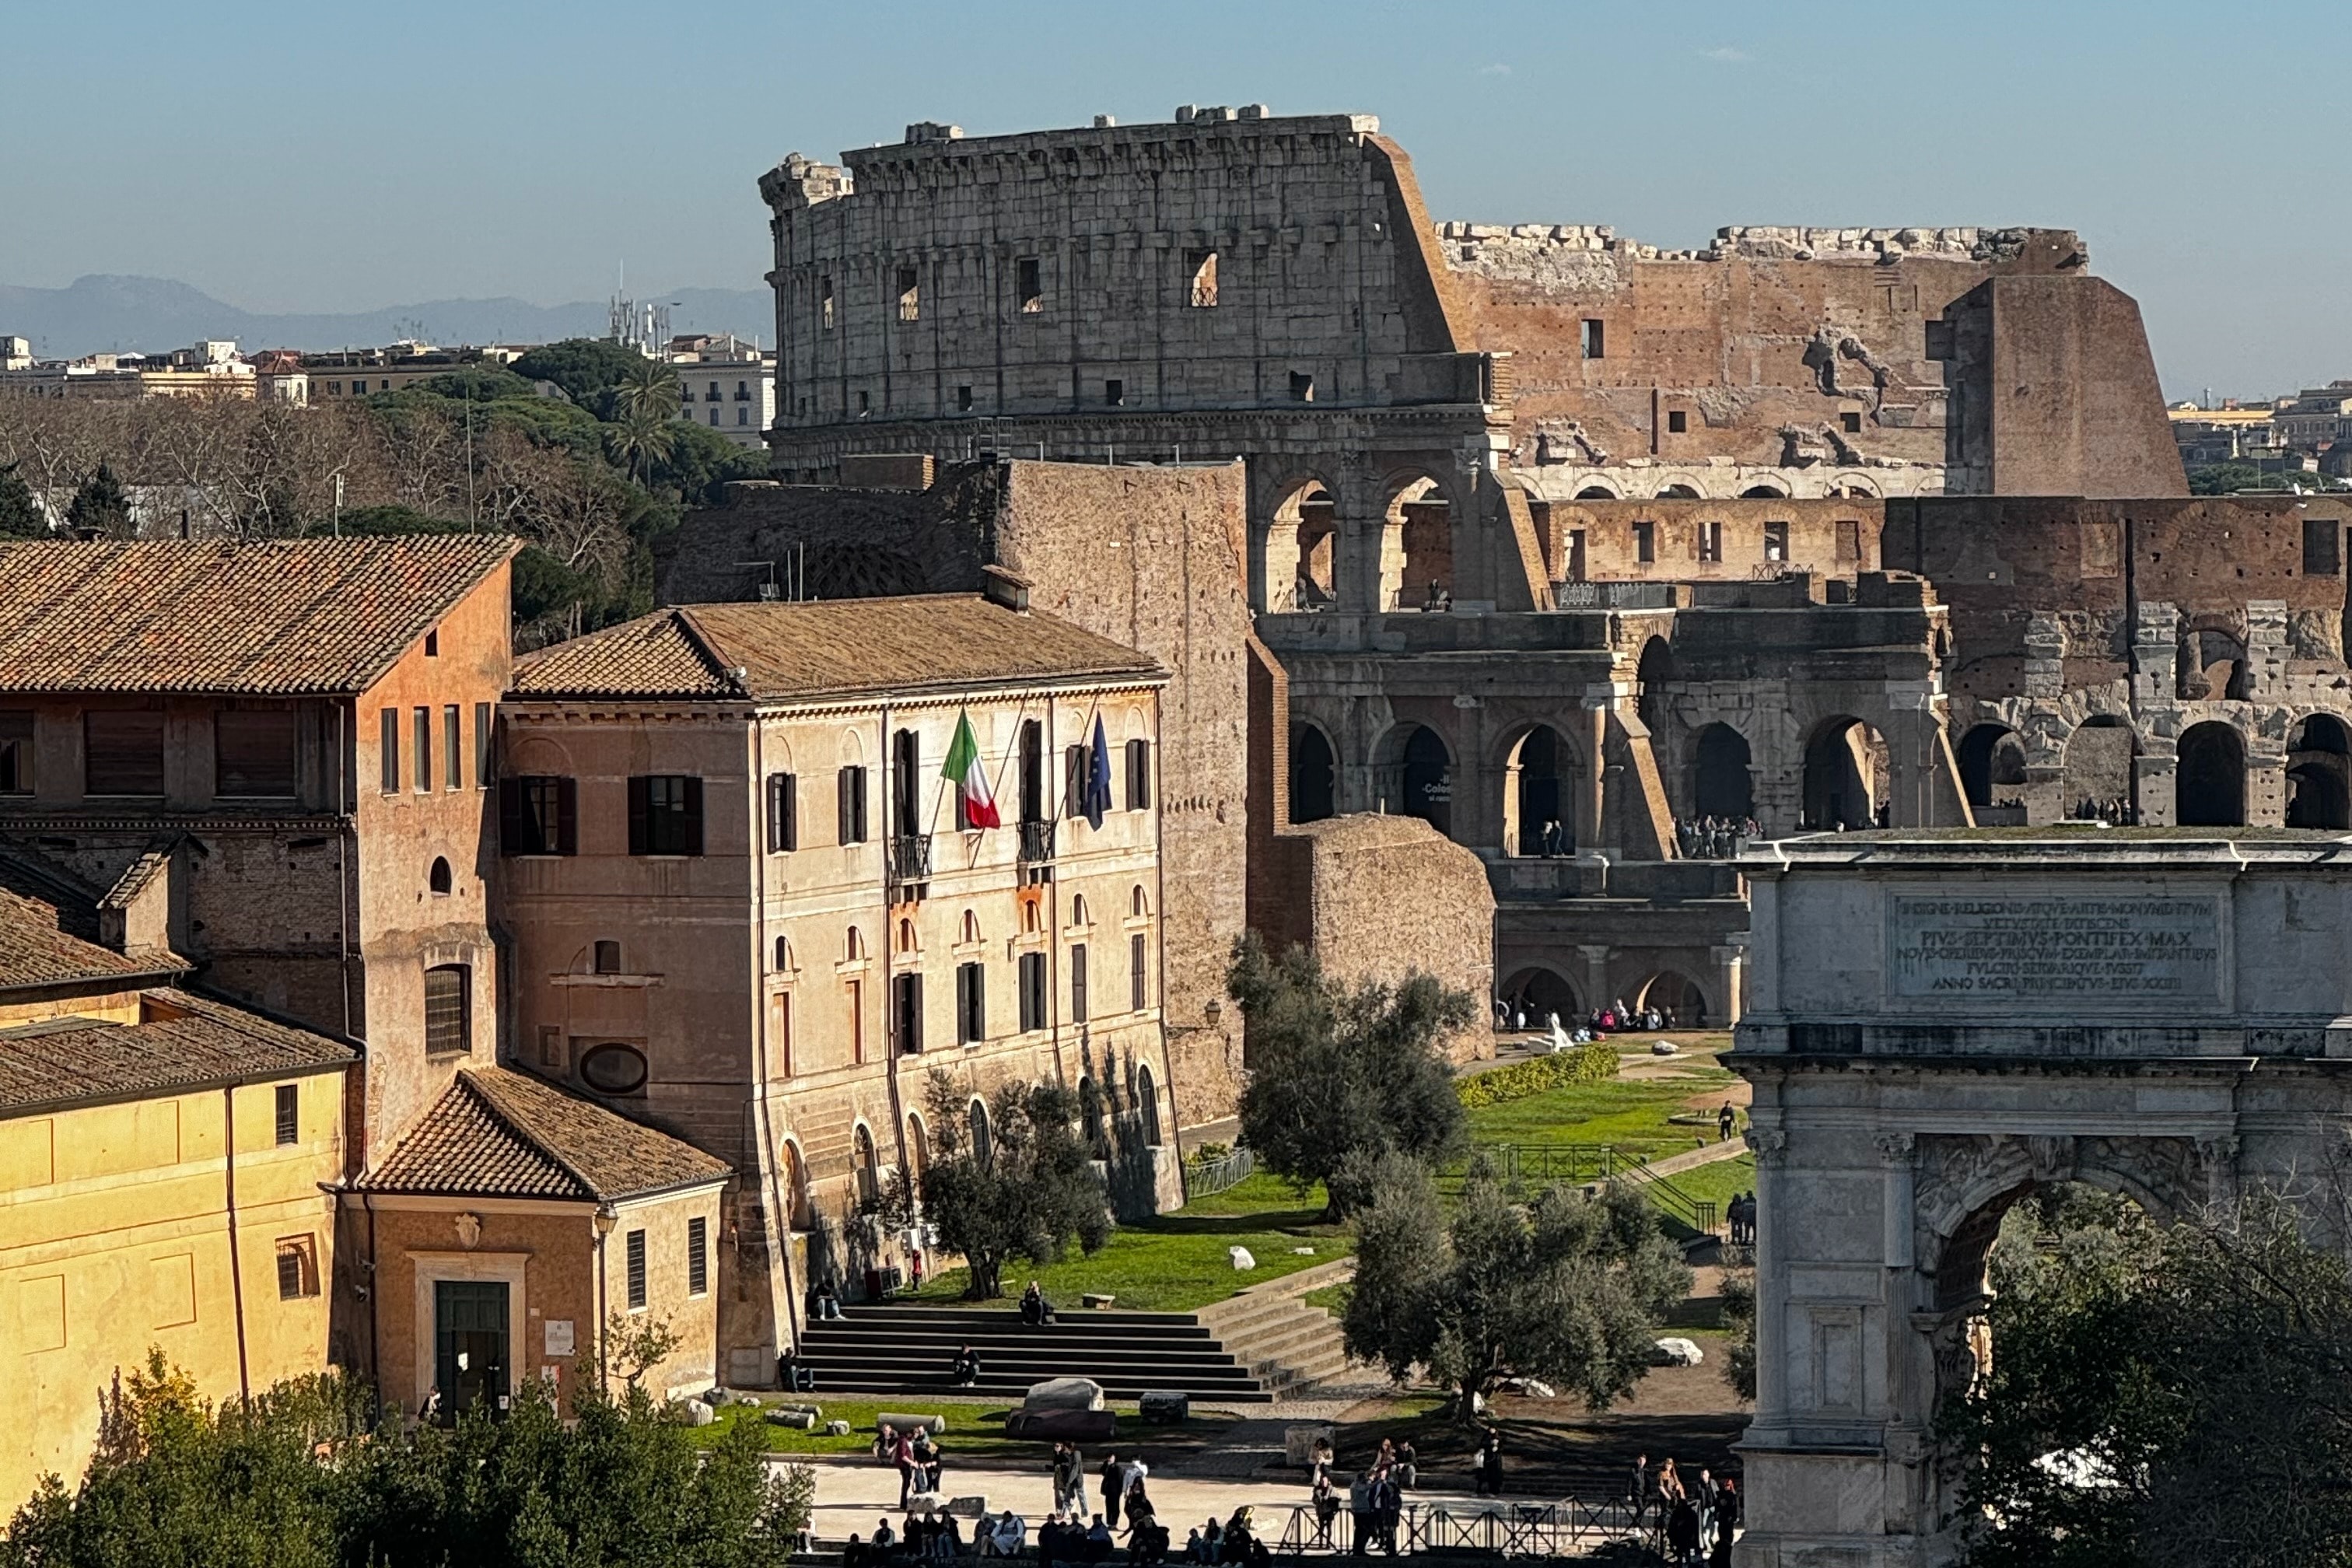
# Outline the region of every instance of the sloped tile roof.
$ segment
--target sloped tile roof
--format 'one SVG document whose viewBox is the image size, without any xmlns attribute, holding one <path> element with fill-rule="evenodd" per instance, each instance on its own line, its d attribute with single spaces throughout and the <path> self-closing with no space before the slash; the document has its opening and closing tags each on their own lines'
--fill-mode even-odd
<svg viewBox="0 0 2352 1568">
<path fill-rule="evenodd" d="M 0 691 L 269 694 L 344 693 L 363 690 L 518 547 L 504 537 L 434 535 L 257 542 L 37 542 L 0 545 Z"/>
<path fill-rule="evenodd" d="M 95 942 L 94 917 L 75 900 L 52 900 L 41 895 L 47 891 L 15 857 L 0 857 L 0 995 L 10 991 L 116 978 L 130 988 L 132 983 L 178 976 L 190 966 L 169 954 L 142 952 L 126 954 Z"/>
<path fill-rule="evenodd" d="M 446 1091 L 378 1166 L 354 1184 L 361 1190 L 383 1194 L 612 1201 L 728 1178 L 731 1166 L 684 1142 L 521 1072 L 494 1067 L 461 1070 Z"/>
<path fill-rule="evenodd" d="M 845 600 L 716 604 L 677 606 L 527 655 L 517 663 L 512 693 L 525 699 L 694 699 L 728 697 L 790 700 L 919 691 L 1007 682 L 1125 678 L 1157 681 L 1165 671 L 1146 655 L 1051 617 L 1012 610 L 975 595 L 957 594 Z"/>
<path fill-rule="evenodd" d="M 353 1049 L 319 1035 L 266 1019 L 214 999 L 167 988 L 142 992 L 148 1020 L 133 1026 L 70 1017 L 0 1030 L 0 1116 L 84 1102 L 173 1093 L 225 1083 L 320 1071 L 346 1066 L 357 1058 Z"/>
</svg>

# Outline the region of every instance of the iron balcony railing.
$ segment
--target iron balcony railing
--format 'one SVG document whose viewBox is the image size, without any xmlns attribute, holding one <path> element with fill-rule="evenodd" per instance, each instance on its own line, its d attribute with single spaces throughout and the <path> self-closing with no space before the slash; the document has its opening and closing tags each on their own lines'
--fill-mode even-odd
<svg viewBox="0 0 2352 1568">
<path fill-rule="evenodd" d="M 1038 864 L 1049 862 L 1055 858 L 1055 824 L 1049 820 L 1029 820 L 1019 823 L 1019 860 L 1024 864 Z"/>
<path fill-rule="evenodd" d="M 888 873 L 891 883 L 901 887 L 928 881 L 931 874 L 931 856 L 932 836 L 929 834 L 898 834 L 888 840 Z"/>
</svg>

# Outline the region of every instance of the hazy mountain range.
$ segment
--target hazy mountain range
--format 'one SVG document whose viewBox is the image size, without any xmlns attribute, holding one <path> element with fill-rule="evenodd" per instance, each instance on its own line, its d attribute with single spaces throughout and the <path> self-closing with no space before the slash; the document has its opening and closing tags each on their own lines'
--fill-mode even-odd
<svg viewBox="0 0 2352 1568">
<path fill-rule="evenodd" d="M 0 285 L 0 334 L 27 337 L 40 358 L 68 358 L 98 352 L 161 352 L 208 339 L 234 339 L 246 352 L 279 347 L 310 350 L 382 345 L 404 338 L 416 338 L 441 345 L 545 341 L 607 333 L 608 305 L 600 300 L 541 306 L 513 298 L 435 300 L 349 314 L 265 314 L 230 306 L 177 280 L 90 274 L 60 289 Z M 641 302 L 672 303 L 672 331 L 728 331 L 772 342 L 774 331 L 773 299 L 766 289 L 690 289 L 637 295 Z"/>
</svg>

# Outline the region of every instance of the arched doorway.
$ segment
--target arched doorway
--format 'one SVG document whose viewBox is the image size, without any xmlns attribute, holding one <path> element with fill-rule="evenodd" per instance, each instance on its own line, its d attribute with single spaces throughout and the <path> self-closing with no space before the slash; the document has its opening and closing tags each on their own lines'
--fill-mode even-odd
<svg viewBox="0 0 2352 1568">
<path fill-rule="evenodd" d="M 1753 815 L 1753 801 L 1750 747 L 1745 736 L 1727 723 L 1716 722 L 1700 731 L 1695 749 L 1693 809 L 1697 816 L 1745 820 Z"/>
<path fill-rule="evenodd" d="M 781 1175 L 785 1205 L 787 1228 L 797 1233 L 814 1230 L 814 1220 L 805 1167 L 799 1147 L 794 1141 L 788 1139 L 783 1142 Z"/>
<path fill-rule="evenodd" d="M 908 1158 L 910 1176 L 919 1179 L 928 1171 L 931 1160 L 928 1131 L 919 1113 L 909 1112 L 908 1118 Z"/>
<path fill-rule="evenodd" d="M 1637 713 L 1655 742 L 1666 715 L 1666 686 L 1679 679 L 1679 671 L 1666 638 L 1654 635 L 1645 641 L 1637 666 Z"/>
<path fill-rule="evenodd" d="M 1706 1027 L 1708 1014 L 1705 997 L 1696 984 L 1678 972 L 1664 971 L 1646 981 L 1630 1000 L 1635 1010 L 1655 1008 L 1664 1015 L 1665 1026 L 1683 1030 Z"/>
<path fill-rule="evenodd" d="M 1516 857 L 1556 857 L 1573 854 L 1576 841 L 1570 793 L 1565 786 L 1573 766 L 1564 738 L 1548 725 L 1531 726 L 1511 747 L 1506 761 L 1503 802 L 1503 853 Z"/>
<path fill-rule="evenodd" d="M 1875 826 L 1887 801 L 1888 755 L 1884 737 L 1873 727 L 1852 716 L 1838 716 L 1818 726 L 1806 752 L 1802 796 L 1803 826 L 1811 830 L 1863 829 Z"/>
<path fill-rule="evenodd" d="M 853 1157 L 857 1205 L 861 1212 L 872 1211 L 880 1202 L 880 1178 L 877 1150 L 870 1130 L 861 1122 L 854 1129 Z"/>
<path fill-rule="evenodd" d="M 1546 967 L 1535 966 L 1517 972 L 1503 986 L 1499 993 L 1515 1023 L 1523 1011 L 1530 1027 L 1543 1027 L 1549 1016 L 1557 1016 L 1566 1026 L 1572 1026 L 1586 1012 L 1570 983 Z"/>
<path fill-rule="evenodd" d="M 1384 591 L 1382 610 L 1436 611 L 1450 609 L 1454 585 L 1453 514 L 1449 499 L 1435 479 L 1423 474 L 1412 478 L 1393 494 L 1387 509 L 1386 533 L 1394 542 L 1392 552 L 1384 549 L 1382 570 Z M 1396 582 L 1389 583 L 1391 552 L 1395 562 Z"/>
<path fill-rule="evenodd" d="M 1741 491 L 1741 499 L 1787 499 L 1785 490 L 1769 484 L 1758 484 L 1748 488 Z"/>
<path fill-rule="evenodd" d="M 1154 1076 L 1149 1065 L 1143 1064 L 1138 1068 L 1136 1094 L 1143 1125 L 1144 1139 L 1147 1146 L 1157 1147 L 1162 1143 L 1162 1130 Z"/>
<path fill-rule="evenodd" d="M 1309 612 L 1328 608 L 1336 598 L 1337 517 L 1331 494 L 1319 479 L 1309 477 L 1291 484 L 1273 509 L 1268 521 L 1263 560 L 1265 609 L 1274 613 Z"/>
<path fill-rule="evenodd" d="M 1319 728 L 1310 723 L 1296 722 L 1292 725 L 1289 758 L 1289 820 L 1296 825 L 1326 819 L 1335 815 L 1337 800 L 1337 762 L 1334 748 Z"/>
<path fill-rule="evenodd" d="M 1961 739 L 1957 759 L 1968 804 L 1978 810 L 2012 803 L 2014 791 L 2025 783 L 2025 754 L 2022 742 L 2015 731 L 2000 723 L 1987 722 L 1975 725 Z M 2000 793 L 2005 790 L 2013 792 L 2006 797 Z"/>
<path fill-rule="evenodd" d="M 1688 484 L 1674 482 L 1657 491 L 1654 500 L 1692 500 L 1702 499 L 1697 489 Z"/>
<path fill-rule="evenodd" d="M 1392 731 L 1384 746 L 1381 773 L 1383 808 L 1398 815 L 1419 816 L 1450 837 L 1452 785 L 1450 752 L 1442 737 L 1427 725 L 1411 724 Z"/>
<path fill-rule="evenodd" d="M 2285 825 L 2291 827 L 2339 830 L 2352 828 L 2352 735 L 2342 720 L 2329 714 L 2312 714 L 2298 723 L 2289 736 Z"/>
<path fill-rule="evenodd" d="M 2224 722 L 2208 721 L 2190 726 L 2181 736 L 2177 746 L 2176 820 L 2180 826 L 2236 826 L 2244 825 L 2244 750 L 2237 729 Z"/>
</svg>

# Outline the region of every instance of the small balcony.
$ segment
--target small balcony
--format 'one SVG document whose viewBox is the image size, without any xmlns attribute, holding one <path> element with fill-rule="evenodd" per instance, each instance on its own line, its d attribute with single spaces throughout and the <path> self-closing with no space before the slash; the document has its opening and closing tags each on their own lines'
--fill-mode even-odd
<svg viewBox="0 0 2352 1568">
<path fill-rule="evenodd" d="M 932 835 L 928 834 L 898 834 L 887 840 L 888 879 L 892 887 L 909 898 L 922 898 L 922 884 L 927 883 L 931 874 Z"/>
<path fill-rule="evenodd" d="M 1051 863 L 1055 857 L 1055 825 L 1049 820 L 1020 822 L 1019 860 L 1025 865 Z"/>
</svg>

